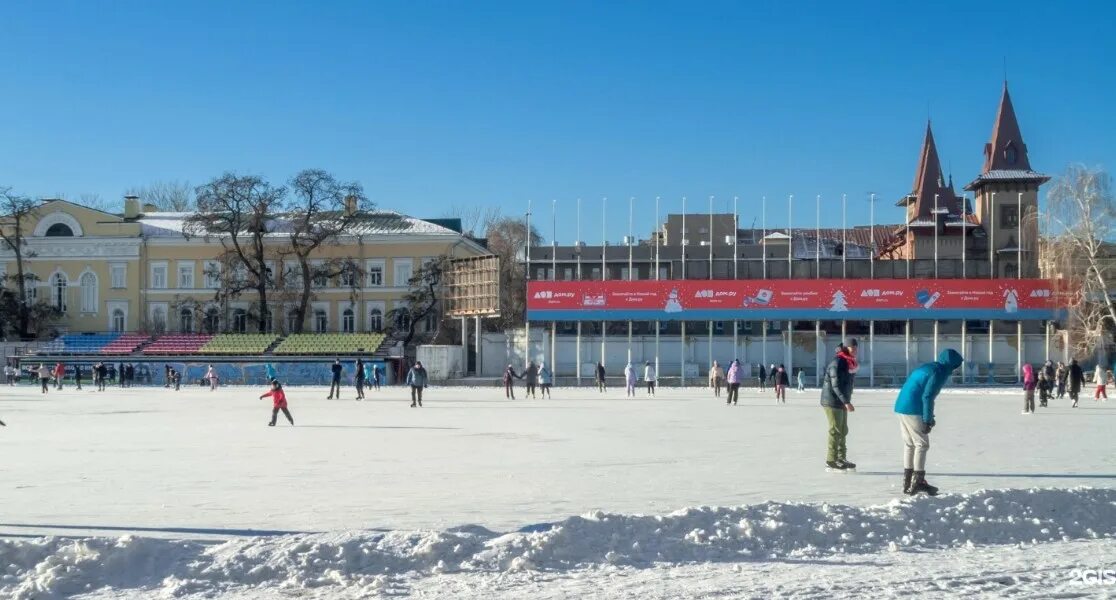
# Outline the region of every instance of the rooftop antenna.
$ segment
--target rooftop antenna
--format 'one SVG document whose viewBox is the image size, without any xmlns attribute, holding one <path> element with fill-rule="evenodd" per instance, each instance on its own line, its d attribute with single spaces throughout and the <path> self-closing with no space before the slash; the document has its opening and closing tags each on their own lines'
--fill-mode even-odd
<svg viewBox="0 0 1116 600">
<path fill-rule="evenodd" d="M 1007 58 L 1005 54 L 1003 57 L 1003 79 L 1005 86 L 1008 80 L 1007 63 Z"/>
</svg>

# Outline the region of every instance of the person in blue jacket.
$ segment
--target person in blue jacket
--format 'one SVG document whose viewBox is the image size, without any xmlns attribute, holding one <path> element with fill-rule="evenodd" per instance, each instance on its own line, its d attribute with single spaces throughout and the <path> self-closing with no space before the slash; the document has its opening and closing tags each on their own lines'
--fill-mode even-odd
<svg viewBox="0 0 1116 600">
<path fill-rule="evenodd" d="M 964 358 L 954 349 L 945 349 L 939 355 L 937 361 L 923 364 L 911 373 L 899 393 L 894 408 L 899 417 L 901 434 L 904 442 L 904 474 L 903 489 L 906 494 L 926 493 L 932 496 L 937 494 L 938 489 L 925 481 L 926 454 L 929 447 L 929 433 L 935 425 L 935 400 L 954 370 L 962 365 Z"/>
</svg>

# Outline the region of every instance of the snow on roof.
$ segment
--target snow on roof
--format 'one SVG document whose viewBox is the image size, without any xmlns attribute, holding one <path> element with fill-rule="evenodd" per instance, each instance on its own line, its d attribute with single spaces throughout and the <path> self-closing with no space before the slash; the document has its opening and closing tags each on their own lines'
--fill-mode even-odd
<svg viewBox="0 0 1116 600">
<path fill-rule="evenodd" d="M 355 235 L 416 235 L 459 236 L 459 233 L 446 227 L 394 211 L 381 210 L 362 214 L 349 229 L 349 233 Z M 171 237 L 184 235 L 189 218 L 196 213 L 190 212 L 157 212 L 144 214 L 137 220 L 140 224 L 143 235 L 151 237 Z M 290 231 L 289 222 L 279 217 L 270 222 L 270 235 L 283 235 Z"/>
</svg>

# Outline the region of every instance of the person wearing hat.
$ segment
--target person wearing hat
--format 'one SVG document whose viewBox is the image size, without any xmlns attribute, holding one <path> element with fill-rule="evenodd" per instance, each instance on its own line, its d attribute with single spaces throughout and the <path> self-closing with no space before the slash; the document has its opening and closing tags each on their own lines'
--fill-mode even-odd
<svg viewBox="0 0 1116 600">
<path fill-rule="evenodd" d="M 893 409 L 900 419 L 900 430 L 904 446 L 903 492 L 909 495 L 924 493 L 932 496 L 937 494 L 938 488 L 927 483 L 925 477 L 926 454 L 929 448 L 929 435 L 935 424 L 935 400 L 953 373 L 963 362 L 963 358 L 955 349 L 945 349 L 939 355 L 937 361 L 923 364 L 911 373 L 898 395 Z"/>
<path fill-rule="evenodd" d="M 821 388 L 821 404 L 826 415 L 828 426 L 826 467 L 833 470 L 855 470 L 856 464 L 847 461 L 846 439 L 848 432 L 848 413 L 855 411 L 852 399 L 854 376 L 858 369 L 857 354 L 858 344 L 856 338 L 851 338 L 838 346 L 835 356 L 825 370 Z"/>
</svg>

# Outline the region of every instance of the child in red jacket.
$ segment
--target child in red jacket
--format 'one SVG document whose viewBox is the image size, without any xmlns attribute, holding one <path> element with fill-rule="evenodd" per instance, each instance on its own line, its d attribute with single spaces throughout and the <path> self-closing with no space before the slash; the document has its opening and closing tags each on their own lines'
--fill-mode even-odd
<svg viewBox="0 0 1116 600">
<path fill-rule="evenodd" d="M 275 426 L 278 413 L 281 410 L 293 427 L 294 423 L 293 418 L 289 411 L 287 405 L 286 397 L 281 385 L 278 381 L 272 381 L 272 390 L 260 396 L 261 399 L 271 396 L 273 400 L 273 408 L 271 420 L 268 425 Z"/>
</svg>

